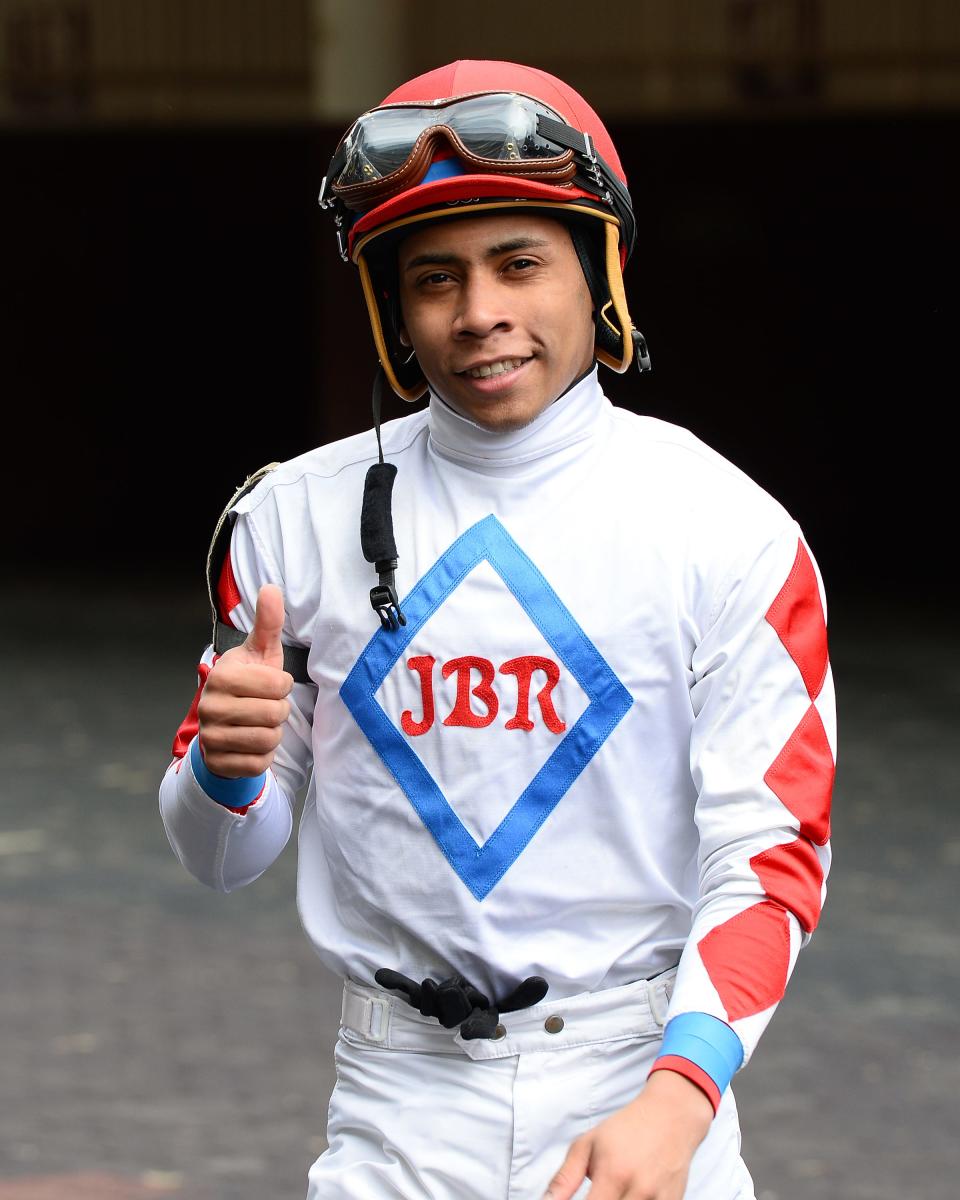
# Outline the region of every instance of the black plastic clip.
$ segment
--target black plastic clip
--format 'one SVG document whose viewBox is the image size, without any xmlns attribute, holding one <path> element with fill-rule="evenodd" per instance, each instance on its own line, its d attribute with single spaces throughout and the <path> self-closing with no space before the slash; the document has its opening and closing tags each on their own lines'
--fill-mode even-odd
<svg viewBox="0 0 960 1200">
<path fill-rule="evenodd" d="M 639 373 L 644 373 L 649 372 L 652 368 L 651 359 L 646 340 L 642 334 L 635 327 L 631 331 L 631 336 L 634 347 L 634 356 Z"/>
<path fill-rule="evenodd" d="M 396 559 L 378 561 L 374 565 L 379 577 L 379 584 L 373 587 L 370 592 L 371 605 L 379 617 L 384 630 L 396 631 L 401 625 L 406 626 L 406 617 L 402 612 L 395 588 L 395 572 L 397 565 Z"/>
</svg>

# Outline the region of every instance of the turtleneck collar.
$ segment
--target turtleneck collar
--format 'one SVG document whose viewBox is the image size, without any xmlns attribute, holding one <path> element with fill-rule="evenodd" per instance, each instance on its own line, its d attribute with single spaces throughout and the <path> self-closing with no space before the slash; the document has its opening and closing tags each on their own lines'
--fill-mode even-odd
<svg viewBox="0 0 960 1200">
<path fill-rule="evenodd" d="M 596 431 L 600 415 L 608 404 L 598 380 L 598 371 L 595 366 L 592 371 L 549 406 L 532 422 L 520 429 L 507 432 L 493 432 L 483 428 L 456 410 L 431 390 L 429 405 L 430 438 L 434 449 L 443 457 L 478 469 L 490 471 L 514 467 L 545 457 L 591 437 Z"/>
</svg>

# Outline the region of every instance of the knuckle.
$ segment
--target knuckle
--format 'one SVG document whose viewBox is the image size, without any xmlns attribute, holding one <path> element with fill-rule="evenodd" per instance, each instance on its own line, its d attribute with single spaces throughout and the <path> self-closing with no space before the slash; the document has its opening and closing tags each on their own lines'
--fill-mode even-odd
<svg viewBox="0 0 960 1200">
<path fill-rule="evenodd" d="M 215 725 L 202 726 L 201 733 L 201 748 L 205 757 L 211 752 L 219 752 L 223 747 L 223 740 L 221 731 L 219 727 Z"/>
<path fill-rule="evenodd" d="M 218 696 L 231 694 L 235 691 L 237 673 L 229 664 L 224 666 L 219 661 L 211 671 L 207 678 L 201 697 L 213 698 Z"/>
<path fill-rule="evenodd" d="M 566 1160 L 555 1174 L 553 1179 L 551 1185 L 563 1188 L 569 1187 L 573 1182 L 575 1177 L 575 1173 L 572 1169 L 572 1164 Z"/>
<path fill-rule="evenodd" d="M 273 688 L 272 695 L 278 700 L 284 700 L 292 689 L 292 677 L 285 672 L 272 667 L 272 680 Z"/>
<path fill-rule="evenodd" d="M 218 697 L 214 695 L 208 695 L 205 689 L 201 696 L 198 706 L 198 716 L 201 722 L 213 723 L 218 720 L 222 712 L 222 705 Z"/>
<path fill-rule="evenodd" d="M 259 755 L 247 753 L 235 756 L 235 762 L 238 777 L 251 778 L 264 773 L 270 767 L 273 755 Z"/>
<path fill-rule="evenodd" d="M 263 730 L 263 736 L 258 740 L 256 748 L 260 754 L 269 754 L 272 758 L 275 752 L 282 742 L 282 730 L 276 727 Z"/>
</svg>

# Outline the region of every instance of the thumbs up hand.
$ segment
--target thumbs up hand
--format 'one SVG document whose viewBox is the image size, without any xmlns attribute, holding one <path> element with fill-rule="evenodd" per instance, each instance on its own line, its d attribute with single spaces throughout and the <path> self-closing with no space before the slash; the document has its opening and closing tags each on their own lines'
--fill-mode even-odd
<svg viewBox="0 0 960 1200">
<path fill-rule="evenodd" d="M 265 585 L 259 591 L 254 625 L 243 644 L 224 653 L 213 666 L 202 692 L 198 709 L 200 743 L 206 765 L 212 773 L 225 778 L 257 777 L 269 768 L 282 738 L 282 729 L 290 711 L 288 697 L 293 685 L 293 677 L 283 669 L 283 651 L 280 636 L 284 620 L 283 594 L 277 586 Z"/>
</svg>

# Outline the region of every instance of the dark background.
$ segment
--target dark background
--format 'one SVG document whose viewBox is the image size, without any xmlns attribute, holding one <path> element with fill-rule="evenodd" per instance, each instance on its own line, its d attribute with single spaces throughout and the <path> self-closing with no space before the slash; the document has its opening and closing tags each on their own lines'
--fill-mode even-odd
<svg viewBox="0 0 960 1200">
<path fill-rule="evenodd" d="M 6 483 L 17 510 L 5 533 L 7 563 L 18 577 L 113 575 L 148 586 L 157 578 L 201 582 L 206 543 L 223 503 L 249 470 L 368 426 L 374 354 L 355 269 L 339 262 L 329 221 L 314 202 L 338 129 L 305 124 L 290 128 L 169 130 L 44 128 L 0 134 L 4 179 L 0 254 L 4 279 Z M 600 374 L 615 402 L 687 426 L 757 479 L 797 516 L 815 549 L 831 594 L 944 601 L 954 572 L 949 537 L 952 473 L 945 447 L 952 421 L 956 224 L 960 198 L 955 167 L 956 115 L 832 115 L 828 118 L 658 120 L 612 127 L 631 185 L 641 234 L 626 276 L 632 315 L 649 340 L 655 368 L 651 376 Z"/>
</svg>

